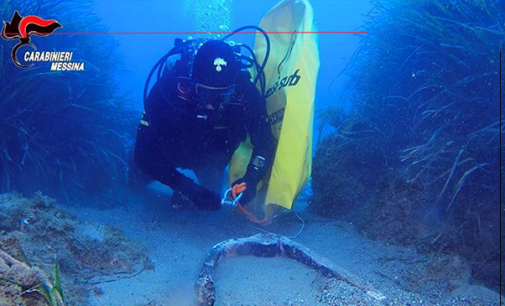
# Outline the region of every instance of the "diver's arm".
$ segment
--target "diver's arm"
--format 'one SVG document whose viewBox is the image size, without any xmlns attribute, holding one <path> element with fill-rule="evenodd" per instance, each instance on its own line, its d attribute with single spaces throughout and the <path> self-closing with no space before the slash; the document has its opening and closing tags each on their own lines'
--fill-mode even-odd
<svg viewBox="0 0 505 306">
<path fill-rule="evenodd" d="M 272 166 L 275 153 L 275 142 L 273 137 L 268 119 L 265 101 L 252 83 L 248 90 L 249 98 L 250 96 L 248 115 L 248 129 L 253 149 L 252 155 L 247 170 L 245 177 L 253 180 L 257 184 L 266 174 Z"/>
<path fill-rule="evenodd" d="M 178 171 L 165 157 L 162 150 L 162 144 L 163 138 L 151 125 L 147 126 L 141 123 L 137 134 L 137 138 L 135 148 L 135 162 L 139 168 L 155 179 L 171 188 L 176 192 L 180 192 L 189 198 L 199 209 L 216 210 L 221 207 L 219 195 L 195 183 L 194 181 Z"/>
<path fill-rule="evenodd" d="M 139 168 L 156 180 L 170 187 L 175 191 L 182 193 L 195 203 L 196 206 L 202 209 L 206 209 L 215 210 L 220 208 L 220 198 L 216 194 L 205 188 L 197 184 L 192 180 L 177 170 L 175 166 L 171 164 L 164 153 L 163 148 L 169 148 L 175 150 L 182 150 L 171 144 L 172 140 L 171 135 L 177 135 L 177 129 L 174 123 L 176 122 L 175 118 L 171 118 L 176 112 L 167 108 L 168 104 L 164 103 L 166 95 L 162 95 L 158 83 L 153 87 L 145 105 L 145 111 L 139 126 L 135 147 L 135 162 Z"/>
<path fill-rule="evenodd" d="M 142 119 L 143 121 L 140 125 L 137 133 L 137 137 L 135 147 L 135 162 L 138 167 L 154 179 L 168 186 L 174 190 L 182 192 L 181 190 L 183 185 L 187 185 L 188 181 L 193 181 L 181 173 L 167 161 L 162 152 L 162 146 L 161 141 L 163 138 L 157 131 L 156 127 L 153 127 L 149 121 Z M 145 124 L 149 124 L 149 126 L 143 125 Z"/>
<path fill-rule="evenodd" d="M 170 106 L 167 95 L 166 89 L 169 83 L 168 78 L 162 78 L 155 83 L 148 96 L 144 104 L 144 111 L 139 126 L 136 139 L 135 150 L 135 162 L 139 168 L 155 179 L 177 191 L 179 182 L 184 181 L 186 177 L 167 162 L 162 149 L 164 143 L 171 142 L 170 135 L 170 127 L 172 123 L 170 116 L 172 112 L 168 112 Z"/>
<path fill-rule="evenodd" d="M 247 168 L 246 174 L 240 179 L 234 182 L 232 186 L 245 183 L 245 189 L 242 194 L 241 203 L 245 204 L 253 200 L 256 195 L 256 188 L 258 184 L 270 170 L 272 165 L 275 151 L 274 139 L 270 127 L 268 120 L 265 102 L 255 87 L 251 84 L 246 93 L 247 99 L 247 118 L 244 119 L 247 121 L 246 128 L 249 133 L 253 149 L 252 156 Z"/>
</svg>

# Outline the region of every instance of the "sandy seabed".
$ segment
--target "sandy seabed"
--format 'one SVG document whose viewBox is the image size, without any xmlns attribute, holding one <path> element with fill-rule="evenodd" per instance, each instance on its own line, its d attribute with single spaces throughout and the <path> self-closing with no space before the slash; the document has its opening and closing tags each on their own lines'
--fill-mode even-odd
<svg viewBox="0 0 505 306">
<path fill-rule="evenodd" d="M 191 306 L 198 305 L 194 285 L 207 253 L 214 245 L 227 239 L 250 236 L 265 230 L 289 237 L 297 234 L 303 224 L 293 213 L 276 218 L 271 225 L 258 229 L 229 206 L 217 212 L 207 212 L 189 209 L 181 211 L 172 210 L 168 195 L 150 196 L 131 195 L 123 206 L 110 209 L 98 209 L 96 205 L 63 207 L 41 194 L 29 199 L 15 194 L 0 195 L 1 249 L 32 269 L 36 267 L 52 278 L 55 259 L 60 266 L 63 290 L 68 305 L 111 306 Z M 472 282 L 470 266 L 459 256 L 421 254 L 412 249 L 388 245 L 379 241 L 372 241 L 355 231 L 352 224 L 339 221 L 321 219 L 307 212 L 299 212 L 305 223 L 303 231 L 294 240 L 334 263 L 384 295 L 385 299 L 375 299 L 358 288 L 340 280 L 326 278 L 314 270 L 298 262 L 285 258 L 261 258 L 249 256 L 231 258 L 219 263 L 214 275 L 216 286 L 216 305 L 246 305 L 250 306 L 289 305 L 501 305 L 499 294 Z M 44 305 L 44 299 L 36 292 L 24 294 L 26 288 L 4 281 L 14 276 L 13 272 L 0 256 L 0 305 Z M 21 277 L 17 283 L 33 281 Z"/>
</svg>

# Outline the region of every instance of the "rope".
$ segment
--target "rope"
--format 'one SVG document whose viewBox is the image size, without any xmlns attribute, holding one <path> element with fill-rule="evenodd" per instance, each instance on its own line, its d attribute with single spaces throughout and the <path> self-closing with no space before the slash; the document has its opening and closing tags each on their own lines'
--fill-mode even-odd
<svg viewBox="0 0 505 306">
<path fill-rule="evenodd" d="M 286 237 L 290 239 L 294 239 L 296 238 L 303 232 L 305 225 L 305 221 L 295 212 L 294 211 L 295 216 L 302 222 L 302 225 L 299 231 L 293 236 L 288 236 Z M 267 233 L 278 235 L 277 233 L 271 232 L 260 228 L 256 226 L 254 226 L 252 227 L 262 232 Z M 274 216 L 272 219 L 277 217 L 278 216 Z"/>
<path fill-rule="evenodd" d="M 245 215 L 250 221 L 256 224 L 263 225 L 269 222 L 273 219 L 279 215 L 273 216 L 275 217 L 270 218 L 266 215 L 263 219 L 259 219 L 244 206 L 241 204 L 239 202 L 243 192 L 245 191 L 247 187 L 245 182 L 236 185 L 231 188 L 226 192 L 224 197 L 222 201 L 222 204 L 232 205 L 237 207 L 238 211 Z M 305 221 L 295 212 L 295 216 L 303 223 L 299 231 L 293 236 L 286 238 L 292 239 L 296 238 L 303 232 L 305 225 Z M 277 233 L 270 232 L 262 229 L 258 227 L 254 226 L 256 229 L 266 233 L 276 234 Z M 227 201 L 226 199 L 228 196 L 231 192 L 232 201 Z"/>
</svg>

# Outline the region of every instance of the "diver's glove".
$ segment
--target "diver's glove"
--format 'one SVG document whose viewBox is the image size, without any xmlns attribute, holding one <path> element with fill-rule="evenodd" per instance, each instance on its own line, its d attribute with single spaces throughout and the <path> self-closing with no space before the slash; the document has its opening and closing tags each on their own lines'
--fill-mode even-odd
<svg viewBox="0 0 505 306">
<path fill-rule="evenodd" d="M 258 184 L 263 178 L 265 175 L 265 165 L 266 161 L 264 157 L 257 155 L 250 161 L 247 167 L 247 171 L 246 175 L 242 178 L 237 180 L 231 184 L 232 189 L 237 184 L 245 183 L 245 189 L 242 193 L 242 197 L 239 202 L 242 204 L 246 204 L 252 201 L 256 195 L 256 188 Z"/>
<path fill-rule="evenodd" d="M 242 196 L 240 200 L 239 203 L 244 204 L 246 204 L 250 202 L 255 198 L 256 194 L 256 190 L 257 182 L 256 182 L 246 176 L 243 178 L 239 179 L 232 183 L 232 187 L 233 187 L 238 184 L 244 183 L 246 184 L 246 188 L 242 193 L 241 192 Z"/>
<path fill-rule="evenodd" d="M 221 197 L 217 193 L 213 192 L 206 188 L 197 184 L 192 180 L 186 177 L 178 182 L 177 186 L 173 189 L 180 192 L 183 194 L 190 200 L 194 203 L 197 208 L 204 210 L 217 210 L 221 208 Z"/>
<path fill-rule="evenodd" d="M 256 191 L 258 183 L 262 180 L 265 174 L 266 169 L 265 165 L 266 161 L 264 157 L 260 156 L 255 156 L 251 161 L 248 166 L 246 174 L 244 177 L 232 183 L 232 187 L 238 184 L 245 183 L 247 188 L 242 192 L 242 196 L 239 202 L 242 204 L 246 204 L 250 202 L 254 199 L 256 195 Z"/>
<path fill-rule="evenodd" d="M 221 197 L 216 193 L 206 188 L 196 184 L 194 185 L 196 186 L 193 191 L 185 195 L 193 202 L 197 208 L 204 210 L 217 210 L 221 208 Z"/>
</svg>

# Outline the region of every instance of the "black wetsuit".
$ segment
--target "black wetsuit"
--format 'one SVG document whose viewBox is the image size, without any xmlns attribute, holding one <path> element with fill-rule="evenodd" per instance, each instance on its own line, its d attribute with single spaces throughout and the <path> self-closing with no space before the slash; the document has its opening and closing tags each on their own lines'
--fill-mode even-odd
<svg viewBox="0 0 505 306">
<path fill-rule="evenodd" d="M 234 94 L 232 100 L 215 110 L 202 110 L 192 98 L 189 79 L 177 78 L 171 73 L 165 74 L 153 87 L 144 106 L 144 113 L 138 131 L 135 150 L 135 161 L 138 167 L 155 179 L 192 199 L 193 190 L 200 187 L 175 168 L 193 169 L 201 182 L 200 174 L 211 171 L 223 173 L 234 152 L 249 133 L 251 141 L 254 147 L 252 157 L 261 156 L 266 159 L 265 167 L 257 169 L 250 161 L 246 175 L 256 183 L 263 178 L 273 159 L 274 147 L 273 137 L 268 122 L 265 102 L 256 88 L 249 79 L 249 74 L 244 72 L 237 80 Z M 213 173 L 207 173 L 211 178 Z"/>
</svg>

